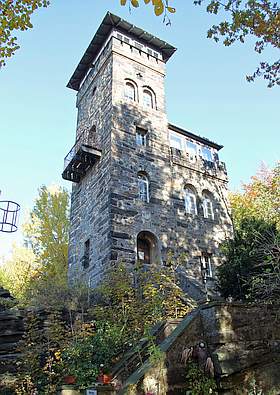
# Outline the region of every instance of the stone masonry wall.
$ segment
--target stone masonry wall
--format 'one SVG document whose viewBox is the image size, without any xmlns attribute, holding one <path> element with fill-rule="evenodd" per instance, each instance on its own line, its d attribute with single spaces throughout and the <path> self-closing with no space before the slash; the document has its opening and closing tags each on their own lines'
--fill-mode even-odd
<svg viewBox="0 0 280 395">
<path fill-rule="evenodd" d="M 142 231 L 149 231 L 154 235 L 158 245 L 158 263 L 165 263 L 168 251 L 172 251 L 176 257 L 184 252 L 186 258 L 178 271 L 183 288 L 197 298 L 202 297 L 200 256 L 203 251 L 212 254 L 213 273 L 223 258 L 219 250 L 219 245 L 226 237 L 230 237 L 232 229 L 226 199 L 226 191 L 227 177 L 224 169 L 208 169 L 199 162 L 193 163 L 186 158 L 171 151 L 169 144 L 169 127 L 166 114 L 164 81 L 165 77 L 165 63 L 160 59 L 143 52 L 112 36 L 105 44 L 99 58 L 85 79 L 77 95 L 78 118 L 77 127 L 77 140 L 86 133 L 94 142 L 95 147 L 103 150 L 100 160 L 73 189 L 71 207 L 71 222 L 69 256 L 69 276 L 71 280 L 76 276 L 90 282 L 92 286 L 96 285 L 106 270 L 117 261 L 124 261 L 133 266 L 137 259 L 137 235 Z M 185 211 L 183 189 L 186 184 L 192 184 L 197 190 L 198 216 L 188 215 Z M 137 174 L 140 170 L 149 176 L 150 190 L 150 203 L 142 202 L 138 196 L 138 181 Z M 202 193 L 206 189 L 213 195 L 214 219 L 204 219 L 201 204 Z M 125 79 L 132 80 L 137 87 L 137 100 L 134 102 L 124 97 Z M 156 108 L 147 108 L 143 106 L 143 90 L 147 86 L 155 93 Z M 147 146 L 136 145 L 136 127 L 147 129 Z M 81 264 L 85 249 L 86 240 L 90 240 L 89 267 L 85 269 Z"/>
<path fill-rule="evenodd" d="M 270 394 L 275 395 L 280 394 L 280 378 L 279 374 L 280 360 L 280 325 L 279 306 L 255 305 L 249 305 L 238 303 L 228 304 L 216 302 L 202 306 L 185 317 L 171 334 L 159 345 L 165 356 L 164 364 L 161 368 L 162 375 L 158 375 L 157 369 L 152 366 L 148 360 L 127 378 L 118 394 L 123 395 L 129 387 L 138 388 L 130 395 L 141 395 L 143 386 L 146 392 L 151 392 L 157 395 L 179 395 L 186 392 L 189 387 L 186 377 L 187 367 L 182 357 L 183 350 L 189 350 L 198 346 L 201 342 L 205 344 L 206 355 L 210 356 L 214 364 L 214 372 L 219 394 L 228 395 Z M 158 391 L 163 382 L 166 391 Z"/>
<path fill-rule="evenodd" d="M 146 54 L 134 52 L 132 57 L 130 48 L 115 40 L 113 47 L 114 54 L 113 67 L 113 96 L 114 110 L 112 136 L 112 197 L 111 201 L 112 213 L 112 256 L 114 260 L 124 260 L 132 263 L 136 262 L 136 252 L 137 236 L 140 231 L 151 231 L 158 239 L 162 262 L 166 260 L 167 251 L 171 250 L 175 255 L 186 253 L 186 265 L 180 268 L 180 274 L 184 288 L 196 296 L 202 296 L 194 288 L 191 280 L 196 281 L 201 278 L 200 261 L 201 250 L 212 254 L 214 267 L 221 263 L 222 257 L 218 247 L 226 237 L 230 237 L 232 228 L 227 205 L 226 192 L 227 177 L 224 171 L 214 173 L 186 160 L 172 156 L 169 145 L 168 123 L 165 108 L 165 93 L 164 88 L 165 66 L 162 61 L 149 58 Z M 198 192 L 199 211 L 197 217 L 185 213 L 183 186 L 190 182 Z M 138 199 L 137 174 L 140 170 L 148 173 L 150 184 L 150 203 L 145 203 Z M 214 220 L 203 218 L 200 198 L 203 190 L 209 190 L 214 198 Z M 157 100 L 157 109 L 145 109 L 141 103 L 141 93 L 144 86 L 149 86 L 155 93 Z M 123 92 L 126 77 L 132 80 L 138 85 L 139 103 L 125 100 Z M 136 126 L 144 128 L 148 131 L 148 147 L 143 147 L 136 144 Z"/>
<path fill-rule="evenodd" d="M 88 133 L 95 143 L 96 147 L 102 150 L 102 155 L 100 160 L 86 175 L 79 184 L 73 185 L 71 203 L 69 255 L 69 276 L 70 280 L 77 277 L 87 280 L 92 285 L 96 284 L 104 270 L 104 266 L 110 259 L 110 236 L 111 224 L 109 199 L 110 195 L 111 163 L 112 92 L 112 58 L 109 43 L 99 59 L 98 63 L 85 80 L 77 96 L 78 117 L 77 130 L 77 140 L 83 132 Z M 83 268 L 82 260 L 85 250 L 85 243 L 90 239 L 89 268 Z"/>
</svg>

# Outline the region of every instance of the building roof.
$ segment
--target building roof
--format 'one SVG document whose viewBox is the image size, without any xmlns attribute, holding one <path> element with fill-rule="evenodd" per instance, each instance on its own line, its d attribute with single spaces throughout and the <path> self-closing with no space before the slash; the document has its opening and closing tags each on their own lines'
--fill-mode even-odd
<svg viewBox="0 0 280 395">
<path fill-rule="evenodd" d="M 109 12 L 105 16 L 102 22 L 80 61 L 68 83 L 67 87 L 75 90 L 79 90 L 80 85 L 91 65 L 94 59 L 98 54 L 103 44 L 114 27 L 137 38 L 146 44 L 161 52 L 165 63 L 166 63 L 176 50 L 176 48 L 169 44 L 137 27 L 132 24 Z"/>
<path fill-rule="evenodd" d="M 185 136 L 200 142 L 204 144 L 219 150 L 223 148 L 223 146 L 207 139 L 207 138 L 200 136 L 186 130 L 174 125 L 169 123 L 167 127 L 171 130 L 179 133 L 185 135 Z"/>
</svg>

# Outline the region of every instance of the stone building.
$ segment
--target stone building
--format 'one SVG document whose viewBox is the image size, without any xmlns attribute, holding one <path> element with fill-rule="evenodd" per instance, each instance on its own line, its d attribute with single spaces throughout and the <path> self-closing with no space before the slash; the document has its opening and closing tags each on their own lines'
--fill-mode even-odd
<svg viewBox="0 0 280 395">
<path fill-rule="evenodd" d="M 138 259 L 143 264 L 165 264 L 169 250 L 176 256 L 185 253 L 178 271 L 182 284 L 186 290 L 199 296 L 203 275 L 210 286 L 215 276 L 215 268 L 223 258 L 219 248 L 220 243 L 231 234 L 232 229 L 226 197 L 227 189 L 227 175 L 224 163 L 219 161 L 218 152 L 223 146 L 169 123 L 166 114 L 164 81 L 165 77 L 165 64 L 175 51 L 174 47 L 108 12 L 71 78 L 67 86 L 77 91 L 78 120 L 75 144 L 65 159 L 63 178 L 73 182 L 71 206 L 71 223 L 69 253 L 69 279 L 77 276 L 86 279 L 94 287 L 114 261 L 123 261 L 134 266 Z"/>
</svg>

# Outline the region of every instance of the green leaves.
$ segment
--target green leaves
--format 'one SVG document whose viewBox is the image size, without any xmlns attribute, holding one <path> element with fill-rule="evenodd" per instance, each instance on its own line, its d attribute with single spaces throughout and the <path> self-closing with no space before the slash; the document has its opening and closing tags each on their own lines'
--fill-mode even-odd
<svg viewBox="0 0 280 395">
<path fill-rule="evenodd" d="M 280 8 L 278 3 L 274 3 L 266 0 L 261 0 L 257 1 L 253 0 L 244 1 L 238 0 L 229 0 L 222 2 L 214 0 L 210 1 L 195 0 L 194 5 L 201 5 L 206 3 L 206 11 L 211 14 L 226 13 L 226 18 L 217 25 L 213 25 L 208 31 L 207 37 L 212 39 L 216 42 L 220 41 L 221 35 L 223 38 L 222 42 L 226 46 L 230 46 L 236 42 L 244 43 L 246 36 L 253 36 L 256 40 L 254 49 L 257 53 L 261 53 L 268 45 L 278 49 L 280 48 Z M 268 88 L 280 84 L 280 60 L 273 62 L 263 62 L 252 75 L 245 78 L 250 82 L 253 81 L 258 77 L 263 77 L 268 83 Z"/>
<path fill-rule="evenodd" d="M 254 176 L 249 184 L 243 186 L 244 192 L 232 194 L 230 198 L 235 229 L 235 235 L 234 240 L 227 241 L 223 248 L 228 261 L 218 268 L 218 274 L 221 290 L 224 296 L 231 296 L 238 299 L 254 298 L 272 300 L 275 296 L 279 297 L 280 293 L 280 246 L 279 242 L 280 238 L 280 214 L 279 210 L 280 194 L 280 163 L 272 170 L 263 168 Z"/>
<path fill-rule="evenodd" d="M 49 0 L 0 0 L 0 44 L 1 42 L 0 51 L 0 67 L 5 65 L 5 60 L 13 55 L 19 49 L 19 45 L 17 45 L 17 38 L 13 34 L 14 31 L 19 30 L 23 31 L 32 28 L 32 26 L 30 18 L 35 10 L 41 7 L 47 7 L 49 4 Z"/>
</svg>

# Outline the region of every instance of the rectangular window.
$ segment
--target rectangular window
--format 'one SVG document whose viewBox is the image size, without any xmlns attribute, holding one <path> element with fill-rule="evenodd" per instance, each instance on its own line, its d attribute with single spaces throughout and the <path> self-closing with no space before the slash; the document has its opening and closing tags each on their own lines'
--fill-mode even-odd
<svg viewBox="0 0 280 395">
<path fill-rule="evenodd" d="M 176 149 L 183 151 L 183 140 L 182 136 L 181 136 L 176 133 L 171 132 L 169 135 L 170 141 L 170 146 Z"/>
<path fill-rule="evenodd" d="M 213 276 L 212 270 L 211 255 L 206 253 L 203 253 L 201 256 L 201 269 L 203 277 L 203 278 L 207 279 L 208 278 L 212 278 Z"/>
<path fill-rule="evenodd" d="M 142 146 L 147 146 L 147 130 L 137 127 L 136 128 L 136 144 Z"/>
<path fill-rule="evenodd" d="M 201 154 L 204 160 L 211 162 L 213 161 L 212 154 L 210 148 L 204 147 L 202 147 L 201 152 Z"/>
<path fill-rule="evenodd" d="M 186 141 L 186 149 L 188 154 L 191 161 L 195 161 L 196 160 L 197 152 L 197 144 L 194 143 L 190 141 Z"/>
<path fill-rule="evenodd" d="M 135 43 L 135 47 L 140 50 L 144 49 L 143 48 L 143 45 L 137 42 L 137 41 L 133 42 Z"/>
</svg>

